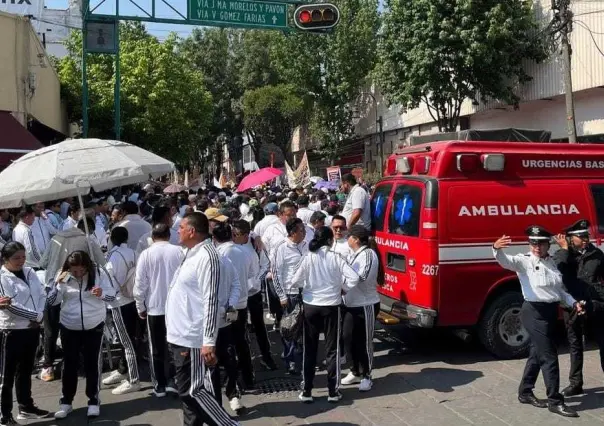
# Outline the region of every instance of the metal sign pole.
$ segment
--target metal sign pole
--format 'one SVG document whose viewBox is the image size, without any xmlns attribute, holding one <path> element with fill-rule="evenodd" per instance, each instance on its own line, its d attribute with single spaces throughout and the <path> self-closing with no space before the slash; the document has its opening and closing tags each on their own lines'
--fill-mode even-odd
<svg viewBox="0 0 604 426">
<path fill-rule="evenodd" d="M 121 138 L 121 107 L 120 88 L 121 84 L 120 61 L 120 39 L 119 35 L 120 31 L 119 24 L 119 20 L 116 23 L 116 30 L 115 34 L 116 38 L 115 69 L 115 79 L 114 98 L 115 120 L 115 137 L 118 142 Z"/>
<path fill-rule="evenodd" d="M 89 125 L 88 120 L 88 105 L 89 101 L 88 97 L 87 68 L 87 58 L 86 43 L 87 31 L 85 21 L 84 23 L 82 33 L 82 134 L 83 138 L 88 138 L 88 129 Z"/>
</svg>

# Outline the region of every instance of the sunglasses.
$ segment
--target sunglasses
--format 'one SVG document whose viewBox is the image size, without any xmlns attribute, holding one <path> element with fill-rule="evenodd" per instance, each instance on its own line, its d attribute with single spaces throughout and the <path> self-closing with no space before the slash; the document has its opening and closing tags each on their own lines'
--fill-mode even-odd
<svg viewBox="0 0 604 426">
<path fill-rule="evenodd" d="M 538 241 L 529 241 L 529 245 L 532 246 L 546 245 L 550 243 L 549 242 L 548 240 L 542 240 Z"/>
</svg>

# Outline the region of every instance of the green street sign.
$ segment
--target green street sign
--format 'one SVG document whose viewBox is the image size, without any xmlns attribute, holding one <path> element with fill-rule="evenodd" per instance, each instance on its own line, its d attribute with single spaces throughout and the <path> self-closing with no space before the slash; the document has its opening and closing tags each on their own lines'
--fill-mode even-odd
<svg viewBox="0 0 604 426">
<path fill-rule="evenodd" d="M 203 25 L 219 25 L 274 29 L 284 29 L 288 28 L 287 22 L 288 4 L 268 1 L 240 0 L 188 0 L 188 17 L 189 21 Z"/>
</svg>

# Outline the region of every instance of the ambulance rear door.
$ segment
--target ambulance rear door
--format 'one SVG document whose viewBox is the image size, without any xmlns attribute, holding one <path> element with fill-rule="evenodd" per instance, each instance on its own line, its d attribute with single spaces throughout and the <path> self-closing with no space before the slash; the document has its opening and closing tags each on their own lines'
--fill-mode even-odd
<svg viewBox="0 0 604 426">
<path fill-rule="evenodd" d="M 388 297 L 412 305 L 424 308 L 435 309 L 438 298 L 438 264 L 437 260 L 438 244 L 436 239 L 425 238 L 427 233 L 437 234 L 436 212 L 438 185 L 436 180 L 425 177 L 407 176 L 403 179 L 394 179 L 377 187 L 373 196 L 373 204 L 383 216 L 374 214 L 374 219 L 377 215 L 380 220 L 374 220 L 376 241 L 384 274 L 384 283 L 377 291 Z M 390 192 L 387 210 L 383 211 L 379 208 L 380 195 Z"/>
</svg>

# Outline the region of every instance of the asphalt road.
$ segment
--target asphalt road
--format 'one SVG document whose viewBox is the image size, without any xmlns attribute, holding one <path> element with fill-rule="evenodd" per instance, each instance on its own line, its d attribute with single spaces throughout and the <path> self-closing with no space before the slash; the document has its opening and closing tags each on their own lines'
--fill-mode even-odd
<svg viewBox="0 0 604 426">
<path fill-rule="evenodd" d="M 413 351 L 401 354 L 391 351 L 399 345 L 389 339 L 377 338 L 375 342 L 374 388 L 369 393 L 359 393 L 355 386 L 343 386 L 344 399 L 337 405 L 326 403 L 325 372 L 319 372 L 315 381 L 315 404 L 305 405 L 297 400 L 299 380 L 287 376 L 283 371 L 257 373 L 258 390 L 243 397 L 246 413 L 238 418 L 244 426 L 295 425 L 309 424 L 325 426 L 366 425 L 447 425 L 539 425 L 597 424 L 604 423 L 604 375 L 601 371 L 598 352 L 590 349 L 585 358 L 585 395 L 572 398 L 567 402 L 578 410 L 581 417 L 577 419 L 566 419 L 550 413 L 545 409 L 539 409 L 519 404 L 516 399 L 517 386 L 524 366 L 524 360 L 503 361 L 495 359 L 474 343 L 464 343 L 456 337 L 441 333 L 422 333 L 414 344 Z M 102 391 L 101 417 L 89 423 L 107 426 L 127 425 L 138 426 L 180 426 L 182 422 L 178 400 L 171 397 L 160 399 L 150 396 L 150 384 L 145 382 L 144 390 L 124 396 L 113 396 L 108 389 Z M 22 424 L 80 426 L 87 424 L 85 401 L 82 381 L 74 405 L 75 411 L 65 420 L 44 419 Z M 34 379 L 34 399 L 42 409 L 56 410 L 60 395 L 60 382 L 44 383 Z M 562 347 L 560 358 L 563 386 L 567 383 L 568 355 Z M 278 335 L 271 332 L 275 354 L 279 351 Z M 538 396 L 544 397 L 543 381 L 539 380 L 536 392 Z M 142 365 L 142 376 L 147 377 L 147 367 Z"/>
</svg>

